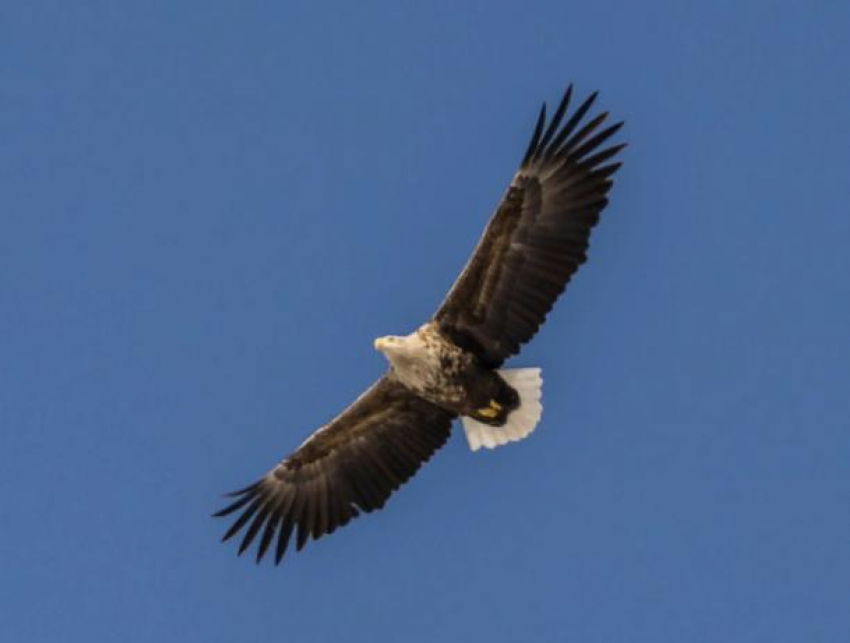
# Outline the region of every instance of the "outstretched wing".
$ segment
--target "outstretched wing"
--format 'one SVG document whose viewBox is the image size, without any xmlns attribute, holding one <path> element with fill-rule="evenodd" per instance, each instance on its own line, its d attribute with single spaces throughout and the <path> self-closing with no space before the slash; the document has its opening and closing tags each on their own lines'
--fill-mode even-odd
<svg viewBox="0 0 850 643">
<path fill-rule="evenodd" d="M 381 508 L 394 490 L 410 478 L 429 457 L 447 441 L 454 415 L 414 395 L 396 381 L 385 376 L 374 384 L 338 417 L 312 434 L 310 438 L 256 483 L 231 495 L 239 499 L 214 515 L 221 516 L 241 512 L 222 540 L 227 540 L 247 526 L 239 550 L 239 555 L 261 534 L 256 559 L 260 561 L 276 537 L 275 563 L 281 562 L 293 531 L 297 531 L 296 547 L 299 551 L 311 536 L 314 540 L 346 524 L 361 511 L 368 512 Z"/>
<path fill-rule="evenodd" d="M 486 366 L 496 367 L 533 337 L 574 273 L 585 260 L 590 233 L 607 201 L 607 194 L 612 184 L 611 177 L 620 166 L 620 162 L 608 163 L 625 145 L 599 148 L 622 126 L 622 122 L 600 129 L 608 113 L 603 113 L 580 125 L 596 97 L 595 92 L 565 120 L 572 92 L 571 84 L 547 127 L 545 103 L 523 161 L 469 261 L 435 316 L 442 331 L 460 346 L 475 353 Z"/>
</svg>

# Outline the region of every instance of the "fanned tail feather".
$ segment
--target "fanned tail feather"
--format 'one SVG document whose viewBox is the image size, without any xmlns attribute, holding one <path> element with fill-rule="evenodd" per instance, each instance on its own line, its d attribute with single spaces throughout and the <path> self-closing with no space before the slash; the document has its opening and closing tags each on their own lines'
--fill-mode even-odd
<svg viewBox="0 0 850 643">
<path fill-rule="evenodd" d="M 476 451 L 483 446 L 489 449 L 526 438 L 536 428 L 542 413 L 542 381 L 540 368 L 521 368 L 517 369 L 499 369 L 498 374 L 520 395 L 520 406 L 509 415 L 505 425 L 497 427 L 487 425 L 465 416 L 460 419 L 471 450 Z"/>
</svg>

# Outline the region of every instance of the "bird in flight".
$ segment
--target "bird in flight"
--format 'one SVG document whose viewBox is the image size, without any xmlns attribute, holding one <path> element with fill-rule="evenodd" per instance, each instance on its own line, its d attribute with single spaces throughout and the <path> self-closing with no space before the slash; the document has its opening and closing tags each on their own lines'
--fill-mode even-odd
<svg viewBox="0 0 850 643">
<path fill-rule="evenodd" d="M 375 511 L 447 441 L 454 419 L 459 418 L 471 449 L 492 448 L 528 437 L 542 416 L 540 368 L 500 368 L 532 338 L 586 256 L 590 233 L 607 203 L 613 175 L 622 164 L 614 159 L 626 144 L 604 145 L 622 127 L 622 122 L 603 127 L 607 112 L 586 118 L 598 94 L 593 93 L 571 111 L 572 84 L 549 121 L 544 102 L 524 156 L 465 268 L 432 318 L 409 335 L 379 337 L 373 344 L 389 361 L 389 369 L 343 412 L 313 433 L 300 446 L 256 482 L 229 495 L 234 500 L 214 516 L 238 515 L 222 539 L 226 541 L 244 529 L 239 555 L 257 540 L 257 563 L 273 545 L 275 563 L 280 563 L 294 533 L 296 550 L 348 523 L 361 513 Z"/>
</svg>

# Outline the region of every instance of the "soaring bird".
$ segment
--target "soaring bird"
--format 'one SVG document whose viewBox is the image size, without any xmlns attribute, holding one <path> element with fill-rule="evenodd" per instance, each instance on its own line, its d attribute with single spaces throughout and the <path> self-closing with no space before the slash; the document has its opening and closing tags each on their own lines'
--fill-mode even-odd
<svg viewBox="0 0 850 643">
<path fill-rule="evenodd" d="M 296 549 L 341 527 L 362 513 L 382 508 L 392 493 L 404 483 L 448 440 L 454 419 L 459 417 L 471 450 L 491 448 L 528 437 L 542 416 L 540 368 L 504 369 L 502 364 L 532 338 L 586 256 L 590 234 L 606 204 L 614 173 L 622 164 L 614 159 L 626 144 L 603 146 L 622 127 L 622 122 L 603 127 L 608 112 L 585 119 L 598 94 L 593 93 L 571 112 L 572 84 L 548 121 L 544 102 L 524 156 L 465 268 L 432 318 L 409 335 L 379 337 L 373 344 L 389 360 L 388 370 L 349 407 L 318 430 L 254 484 L 228 495 L 236 499 L 215 516 L 239 515 L 223 536 L 224 541 L 245 529 L 238 552 L 242 553 L 259 537 L 256 558 L 258 563 L 274 543 L 275 563 L 280 563 L 295 532 Z"/>
</svg>

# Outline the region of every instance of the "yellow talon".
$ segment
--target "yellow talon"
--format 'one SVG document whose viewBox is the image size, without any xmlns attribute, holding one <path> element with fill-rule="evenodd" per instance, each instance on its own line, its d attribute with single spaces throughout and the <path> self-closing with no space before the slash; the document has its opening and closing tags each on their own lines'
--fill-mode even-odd
<svg viewBox="0 0 850 643">
<path fill-rule="evenodd" d="M 489 407 L 485 407 L 487 408 L 482 408 L 477 411 L 478 415 L 488 418 L 494 418 L 498 415 L 498 411 Z"/>
<path fill-rule="evenodd" d="M 491 400 L 489 404 L 491 408 L 498 412 L 502 410 L 502 406 L 496 401 L 495 400 Z"/>
</svg>

